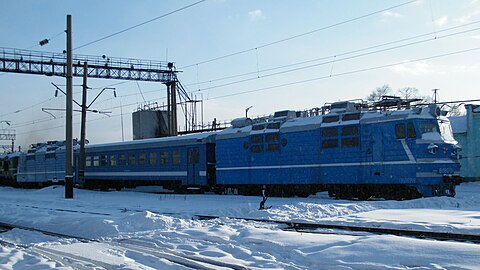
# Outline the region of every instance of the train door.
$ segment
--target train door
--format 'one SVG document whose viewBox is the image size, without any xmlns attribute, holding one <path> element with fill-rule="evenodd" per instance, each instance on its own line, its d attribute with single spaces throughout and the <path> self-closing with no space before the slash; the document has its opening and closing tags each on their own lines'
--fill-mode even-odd
<svg viewBox="0 0 480 270">
<path fill-rule="evenodd" d="M 384 149 L 383 130 L 376 130 L 372 132 L 371 127 L 367 127 L 362 130 L 362 138 L 363 138 L 361 146 L 362 158 L 362 174 L 364 180 L 375 179 L 374 175 L 375 176 L 381 176 L 384 171 L 383 165 L 384 157 Z"/>
<path fill-rule="evenodd" d="M 197 182 L 199 175 L 200 163 L 199 165 L 200 157 L 199 150 L 198 146 L 193 148 L 189 148 L 188 150 L 187 167 L 187 184 L 189 185 L 193 185 L 197 184 Z"/>
</svg>

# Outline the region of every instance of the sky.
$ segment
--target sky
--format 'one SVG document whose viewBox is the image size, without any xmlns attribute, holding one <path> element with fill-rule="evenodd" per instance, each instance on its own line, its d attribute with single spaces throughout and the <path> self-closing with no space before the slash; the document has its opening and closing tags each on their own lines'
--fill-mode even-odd
<svg viewBox="0 0 480 270">
<path fill-rule="evenodd" d="M 283 109 L 303 110 L 321 106 L 329 102 L 364 98 L 377 87 L 387 84 L 394 90 L 406 87 L 416 87 L 422 96 L 432 96 L 432 89 L 439 89 L 439 100 L 444 101 L 480 99 L 476 86 L 480 65 L 480 0 L 368 1 L 311 1 L 275 0 L 254 1 L 208 0 L 202 1 L 93 1 L 30 0 L 14 1 L 0 0 L 0 51 L 9 48 L 61 53 L 65 48 L 66 14 L 72 14 L 73 54 L 117 57 L 174 62 L 181 82 L 194 98 L 203 100 L 203 114 L 199 111 L 198 118 L 206 123 L 216 118 L 219 123 L 245 115 L 245 109 L 251 107 L 248 113 L 251 117 L 267 115 Z M 56 118 L 42 111 L 43 108 L 61 109 L 65 107 L 65 96 L 55 97 L 52 82 L 65 90 L 65 78 L 0 72 L 0 121 L 9 121 L 11 125 L 0 122 L 0 129 L 8 128 L 15 130 L 17 137 L 16 144 L 25 148 L 33 143 L 51 140 L 63 140 L 65 136 L 65 120 L 63 111 L 50 111 Z M 131 113 L 146 103 L 165 104 L 166 87 L 160 83 L 110 80 L 88 78 L 90 102 L 104 87 L 115 85 L 117 98 L 106 90 L 90 108 L 105 111 L 111 111 L 110 115 L 88 114 L 87 137 L 92 144 L 120 141 L 132 139 Z M 190 5 L 192 6 L 100 41 L 86 44 Z M 80 102 L 82 78 L 74 78 L 74 98 Z M 74 113 L 74 137 L 79 138 L 80 122 L 79 115 Z M 46 38 L 50 39 L 47 45 L 39 47 L 38 42 Z M 180 131 L 184 126 L 180 111 Z"/>
</svg>

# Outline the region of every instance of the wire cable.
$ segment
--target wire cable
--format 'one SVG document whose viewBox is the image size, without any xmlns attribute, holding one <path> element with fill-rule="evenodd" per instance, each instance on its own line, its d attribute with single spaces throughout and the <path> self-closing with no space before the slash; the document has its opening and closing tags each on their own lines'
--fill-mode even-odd
<svg viewBox="0 0 480 270">
<path fill-rule="evenodd" d="M 115 36 L 133 29 L 144 25 L 154 21 L 165 17 L 178 12 L 186 9 L 206 1 L 207 0 L 201 0 L 196 2 L 178 9 L 172 11 L 154 18 L 138 24 L 124 29 L 114 33 L 98 39 L 77 47 L 71 50 L 76 50 L 90 45 L 104 40 L 109 38 Z"/>
<path fill-rule="evenodd" d="M 234 56 L 237 55 L 252 51 L 270 46 L 287 41 L 308 35 L 321 31 L 352 22 L 358 20 L 374 15 L 393 9 L 410 4 L 418 0 L 414 0 L 406 2 L 376 11 L 363 15 L 350 19 L 319 28 L 303 33 L 292 36 L 261 45 L 256 47 L 247 49 L 232 53 L 222 56 L 188 65 L 178 68 L 180 69 L 184 69 L 203 64 Z"/>
<path fill-rule="evenodd" d="M 338 57 L 355 53 L 369 50 L 385 46 L 415 39 L 430 35 L 448 31 L 480 23 L 480 20 L 472 22 L 460 25 L 440 30 L 441 31 L 430 32 L 414 36 L 393 41 L 388 42 L 363 48 L 349 51 L 337 54 L 313 59 L 299 62 L 291 64 L 279 66 L 261 70 L 254 71 L 238 74 L 231 75 L 223 77 L 212 79 L 199 82 L 197 77 L 197 82 L 193 83 L 186 84 L 183 86 L 199 85 L 219 81 L 256 74 L 258 78 L 260 74 L 266 72 L 290 67 L 309 63 Z"/>
<path fill-rule="evenodd" d="M 294 85 L 304 83 L 325 79 L 342 76 L 364 72 L 374 70 L 395 66 L 410 63 L 412 63 L 429 60 L 437 58 L 443 57 L 480 50 L 480 47 L 476 47 L 474 48 L 468 49 L 447 53 L 413 60 L 405 61 L 394 63 L 378 66 L 356 70 L 330 75 L 319 77 L 298 81 L 267 87 L 259 88 L 257 89 L 240 92 L 209 98 L 205 100 L 210 100 L 228 97 L 257 92 L 263 91 L 271 89 Z"/>
</svg>

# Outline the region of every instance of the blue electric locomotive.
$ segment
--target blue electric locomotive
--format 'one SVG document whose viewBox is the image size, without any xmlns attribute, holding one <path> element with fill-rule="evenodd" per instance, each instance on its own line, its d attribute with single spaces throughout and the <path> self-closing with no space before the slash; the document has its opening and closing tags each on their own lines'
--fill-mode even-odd
<svg viewBox="0 0 480 270">
<path fill-rule="evenodd" d="M 389 199 L 402 199 L 433 196 L 455 196 L 454 177 L 459 174 L 458 149 L 452 135 L 448 119 L 440 114 L 439 108 L 435 105 L 424 107 L 389 110 L 385 107 L 374 110 L 366 110 L 363 103 L 340 102 L 329 105 L 327 114 L 310 117 L 298 117 L 294 111 L 277 112 L 272 118 L 251 120 L 245 118 L 234 120 L 231 127 L 219 133 L 216 138 L 216 157 L 217 185 L 223 185 L 226 191 L 244 194 L 260 194 L 260 190 L 265 188 L 270 195 L 306 195 L 327 189 L 330 195 L 339 198 L 355 198 L 383 197 Z M 410 105 L 401 100 L 389 100 L 382 104 Z"/>
</svg>

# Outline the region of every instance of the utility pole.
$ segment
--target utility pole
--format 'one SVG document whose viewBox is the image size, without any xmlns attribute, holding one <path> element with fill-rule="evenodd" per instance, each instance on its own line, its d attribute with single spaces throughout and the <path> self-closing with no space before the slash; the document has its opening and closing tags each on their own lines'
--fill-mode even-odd
<svg viewBox="0 0 480 270">
<path fill-rule="evenodd" d="M 73 110 L 73 98 L 72 55 L 72 24 L 71 15 L 67 15 L 67 28 L 66 32 L 67 36 L 66 45 L 66 54 L 67 58 L 66 65 L 66 82 L 67 86 L 66 105 L 66 147 L 65 186 L 65 199 L 73 198 L 73 138 L 72 134 Z"/>
<path fill-rule="evenodd" d="M 433 97 L 435 105 L 436 104 L 438 100 L 437 101 L 438 97 L 438 93 L 436 93 L 440 90 L 438 89 L 433 89 L 432 91 L 434 92 Z"/>
<path fill-rule="evenodd" d="M 83 82 L 81 110 L 81 123 L 80 146 L 80 151 L 78 163 L 78 180 L 80 187 L 83 187 L 85 183 L 84 179 L 85 167 L 85 156 L 86 128 L 87 96 L 87 88 L 88 66 L 87 62 L 84 62 L 84 71 Z"/>
</svg>

